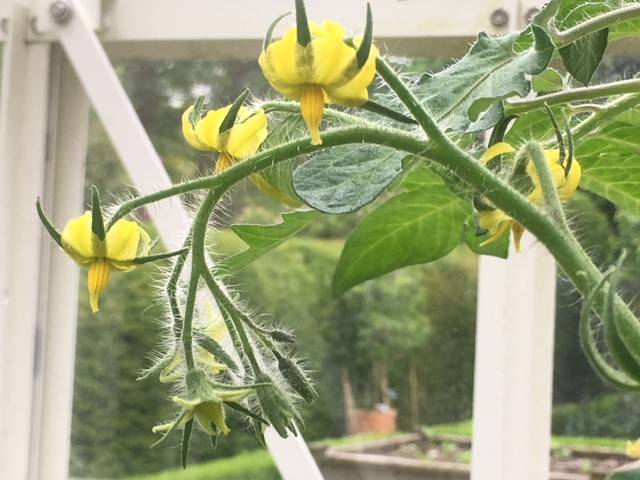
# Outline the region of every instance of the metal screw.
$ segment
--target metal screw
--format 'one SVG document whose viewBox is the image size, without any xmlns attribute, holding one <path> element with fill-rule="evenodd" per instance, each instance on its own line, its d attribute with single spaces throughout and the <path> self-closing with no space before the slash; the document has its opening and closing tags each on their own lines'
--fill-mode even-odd
<svg viewBox="0 0 640 480">
<path fill-rule="evenodd" d="M 540 11 L 540 9 L 536 7 L 531 7 L 533 8 L 528 9 L 525 14 L 524 17 L 525 22 L 528 24 L 532 23 L 534 18 Z"/>
<path fill-rule="evenodd" d="M 67 0 L 54 0 L 50 5 L 49 12 L 54 21 L 59 24 L 63 24 L 69 21 L 73 13 L 71 6 Z"/>
<path fill-rule="evenodd" d="M 491 24 L 496 27 L 503 27 L 507 25 L 509 21 L 509 16 L 508 12 L 503 9 L 496 9 L 491 13 L 490 20 Z"/>
</svg>

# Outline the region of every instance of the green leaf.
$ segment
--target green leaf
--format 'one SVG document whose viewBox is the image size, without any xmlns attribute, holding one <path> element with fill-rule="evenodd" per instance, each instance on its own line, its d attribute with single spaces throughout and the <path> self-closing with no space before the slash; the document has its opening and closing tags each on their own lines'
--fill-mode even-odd
<svg viewBox="0 0 640 480">
<path fill-rule="evenodd" d="M 630 125 L 622 122 L 615 122 L 576 145 L 576 159 L 580 162 L 583 172 L 581 183 L 581 187 L 591 191 L 607 199 L 632 214 L 640 216 L 640 163 L 637 159 L 640 154 L 640 139 L 637 126 Z"/>
<path fill-rule="evenodd" d="M 533 77 L 532 82 L 532 89 L 537 93 L 549 93 L 562 90 L 564 86 L 564 83 L 561 75 L 553 68 L 547 68 L 541 73 Z"/>
<path fill-rule="evenodd" d="M 302 165 L 294 172 L 293 183 L 296 193 L 310 206 L 319 211 L 336 214 L 356 211 L 376 199 L 402 170 L 402 161 L 406 154 L 384 147 L 363 144 L 356 146 L 343 146 L 323 151 Z"/>
<path fill-rule="evenodd" d="M 318 212 L 311 210 L 287 212 L 282 215 L 283 222 L 275 225 L 235 225 L 231 227 L 235 234 L 247 244 L 249 248 L 239 253 L 232 255 L 219 264 L 219 268 L 228 273 L 236 273 L 254 261 L 283 243 L 287 239 L 303 230 L 320 216 Z"/>
<path fill-rule="evenodd" d="M 421 188 L 402 193 L 392 198 L 370 213 L 358 226 L 347 240 L 335 271 L 333 289 L 335 294 L 341 294 L 358 284 L 405 266 L 429 262 L 443 257 L 457 246 L 462 239 L 463 225 L 471 213 L 468 203 L 460 199 L 443 185 L 435 185 L 428 189 Z"/>
<path fill-rule="evenodd" d="M 451 131 L 466 131 L 472 122 L 480 122 L 485 114 L 490 114 L 491 118 L 481 123 L 483 129 L 494 125 L 500 118 L 495 109 L 488 108 L 505 98 L 515 95 L 526 96 L 530 90 L 530 82 L 527 77 L 542 72 L 547 66 L 554 50 L 554 45 L 546 32 L 537 26 L 531 26 L 529 32 L 532 32 L 531 46 L 519 52 L 514 51 L 517 42 L 522 40 L 522 33 L 516 33 L 499 37 L 491 37 L 482 31 L 469 52 L 461 60 L 444 70 L 431 76 L 427 76 L 415 86 L 416 94 L 424 100 L 438 121 L 443 122 Z"/>
<path fill-rule="evenodd" d="M 599 65 L 605 52 L 608 41 L 609 29 L 605 28 L 589 36 L 582 38 L 571 44 L 559 50 L 563 63 L 567 70 L 573 77 L 584 85 L 588 85 L 595 71 Z"/>
</svg>

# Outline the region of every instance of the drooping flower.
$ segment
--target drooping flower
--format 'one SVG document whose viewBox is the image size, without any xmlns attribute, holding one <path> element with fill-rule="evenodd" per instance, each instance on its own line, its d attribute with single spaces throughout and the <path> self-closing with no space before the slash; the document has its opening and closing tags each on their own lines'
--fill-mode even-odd
<svg viewBox="0 0 640 480">
<path fill-rule="evenodd" d="M 173 421 L 153 428 L 153 433 L 167 433 L 195 418 L 202 429 L 210 435 L 215 436 L 219 433 L 228 434 L 230 430 L 225 421 L 224 402 L 240 402 L 253 392 L 252 388 L 234 388 L 228 385 L 223 388 L 217 387 L 209 380 L 205 372 L 196 368 L 186 375 L 186 396 L 173 396 L 173 401 L 182 408 L 181 414 Z"/>
<path fill-rule="evenodd" d="M 319 25 L 312 22 L 308 24 L 302 0 L 296 3 L 297 27 L 289 29 L 281 39 L 270 43 L 270 32 L 265 42 L 265 47 L 259 58 L 259 64 L 266 78 L 274 89 L 293 100 L 299 101 L 303 117 L 311 136 L 313 144 L 321 144 L 320 129 L 325 104 L 333 104 L 349 106 L 360 106 L 368 100 L 368 88 L 375 76 L 378 51 L 371 42 L 372 30 L 371 14 L 369 6 L 367 12 L 367 27 L 363 38 L 350 42 L 346 41 L 346 29 L 337 22 L 328 20 Z"/>
<path fill-rule="evenodd" d="M 226 131 L 220 131 L 223 122 L 229 113 L 231 105 L 215 110 L 210 110 L 201 117 L 192 121 L 194 109 L 193 104 L 184 111 L 182 118 L 182 131 L 185 138 L 192 147 L 201 151 L 216 151 L 220 154 L 216 163 L 215 172 L 220 173 L 234 165 L 238 162 L 256 153 L 268 134 L 267 123 L 267 117 L 263 110 L 259 109 L 252 112 L 249 108 L 242 106 L 238 110 L 236 119 L 232 126 Z"/>
<path fill-rule="evenodd" d="M 184 138 L 194 149 L 202 151 L 213 151 L 219 153 L 215 167 L 215 173 L 219 174 L 230 168 L 239 162 L 256 154 L 261 145 L 268 135 L 268 117 L 262 109 L 251 110 L 243 105 L 238 105 L 247 97 L 244 93 L 234 104 L 215 110 L 201 112 L 198 103 L 187 108 L 182 116 L 182 130 Z M 297 198 L 273 184 L 264 173 L 256 173 L 249 178 L 263 192 L 292 207 L 298 207 L 302 204 Z"/>
<path fill-rule="evenodd" d="M 123 219 L 118 220 L 106 233 L 104 240 L 100 240 L 92 229 L 92 212 L 88 211 L 81 216 L 68 222 L 61 234 L 61 244 L 66 253 L 79 265 L 88 268 L 88 286 L 91 309 L 93 313 L 99 312 L 99 303 L 100 297 L 107 287 L 112 271 L 128 272 L 136 268 L 135 259 L 147 255 L 150 247 L 150 237 L 136 222 Z"/>
<path fill-rule="evenodd" d="M 581 168 L 579 162 L 573 158 L 567 172 L 564 164 L 560 163 L 560 152 L 556 149 L 545 150 L 545 156 L 561 201 L 567 201 L 574 195 L 579 185 L 581 174 Z M 490 244 L 496 241 L 510 228 L 513 233 L 516 251 L 521 252 L 521 239 L 525 231 L 522 226 L 502 210 L 498 209 L 481 210 L 478 215 L 478 223 L 481 228 L 488 231 L 491 236 L 480 245 L 482 246 Z M 544 195 L 539 177 L 533 161 L 529 160 L 526 167 L 527 173 L 533 184 L 533 189 L 526 197 L 533 203 L 540 206 L 544 205 Z M 515 149 L 509 143 L 499 142 L 488 148 L 478 161 L 484 165 L 500 155 L 514 153 Z"/>
</svg>

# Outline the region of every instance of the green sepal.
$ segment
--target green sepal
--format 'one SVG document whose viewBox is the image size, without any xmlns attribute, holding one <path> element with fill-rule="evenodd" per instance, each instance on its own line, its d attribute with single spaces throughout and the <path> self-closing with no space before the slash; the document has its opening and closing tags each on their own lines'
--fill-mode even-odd
<svg viewBox="0 0 640 480">
<path fill-rule="evenodd" d="M 566 164 L 564 169 L 565 177 L 568 177 L 569 173 L 571 169 L 574 158 L 574 147 L 573 138 L 571 132 L 569 120 L 565 112 L 563 110 L 563 117 L 564 123 L 565 133 L 567 140 L 567 145 L 568 155 Z"/>
<path fill-rule="evenodd" d="M 238 113 L 241 107 L 245 101 L 250 92 L 248 89 L 245 89 L 237 98 L 231 106 L 227 114 L 221 124 L 219 128 L 219 133 L 223 133 L 233 127 L 235 123 Z"/>
<path fill-rule="evenodd" d="M 234 361 L 218 343 L 214 340 L 209 337 L 202 335 L 198 335 L 196 338 L 196 343 L 202 348 L 211 354 L 234 372 L 238 372 L 239 370 L 237 365 Z"/>
<path fill-rule="evenodd" d="M 372 44 L 373 38 L 373 28 L 372 13 L 371 8 L 369 3 L 367 3 L 366 19 L 366 23 L 365 30 L 363 35 L 363 39 L 356 53 L 357 68 L 360 69 L 364 66 L 369 56 Z"/>
<path fill-rule="evenodd" d="M 263 50 L 266 50 L 269 45 L 270 45 L 274 29 L 281 20 L 287 16 L 292 12 L 287 12 L 277 17 L 271 24 L 268 29 L 264 39 L 263 46 Z"/>
<path fill-rule="evenodd" d="M 162 358 L 150 367 L 146 369 L 142 370 L 136 379 L 136 381 L 141 381 L 145 380 L 155 373 L 159 372 L 165 368 L 173 359 L 176 353 L 174 348 L 173 348 L 165 354 Z"/>
<path fill-rule="evenodd" d="M 204 98 L 204 94 L 197 97 L 189 116 L 189 121 L 194 129 L 198 122 L 202 119 L 205 113 L 206 108 Z"/>
<path fill-rule="evenodd" d="M 371 100 L 369 100 L 359 107 L 360 108 L 369 112 L 385 116 L 395 121 L 402 123 L 408 124 L 417 125 L 415 119 L 386 107 Z"/>
<path fill-rule="evenodd" d="M 190 248 L 184 248 L 177 250 L 173 251 L 159 254 L 140 257 L 137 257 L 126 263 L 130 263 L 140 265 L 169 258 L 176 256 L 181 255 L 188 252 Z"/>
<path fill-rule="evenodd" d="M 43 225 L 51 237 L 59 247 L 64 249 L 62 242 L 61 234 L 47 216 L 44 211 L 42 206 L 40 197 L 37 197 L 36 203 L 36 207 L 38 215 Z"/>
<path fill-rule="evenodd" d="M 514 116 L 503 116 L 497 123 L 493 129 L 489 140 L 488 147 L 490 147 L 496 144 L 504 141 L 504 137 L 508 128 L 512 121 L 517 118 Z M 499 160 L 500 156 L 497 156 L 498 160 Z"/>
<path fill-rule="evenodd" d="M 283 330 L 272 329 L 274 330 L 267 330 L 262 333 L 270 336 L 274 341 L 282 343 L 295 343 L 296 339 L 295 335 L 292 334 Z"/>
<path fill-rule="evenodd" d="M 187 458 L 188 456 L 190 439 L 193 427 L 194 420 L 193 418 L 186 422 L 184 427 L 182 439 L 181 452 L 181 462 L 183 469 L 186 469 L 187 463 Z"/>
<path fill-rule="evenodd" d="M 106 235 L 99 192 L 96 186 L 94 184 L 91 188 L 92 194 L 92 223 L 91 227 L 93 233 L 99 240 L 104 241 Z"/>
<path fill-rule="evenodd" d="M 297 43 L 304 47 L 306 47 L 311 41 L 311 34 L 309 26 L 305 7 L 304 0 L 296 0 L 295 4 L 296 16 L 297 39 Z"/>
<path fill-rule="evenodd" d="M 210 440 L 213 451 L 214 450 L 218 449 L 217 448 L 218 435 L 217 434 L 215 435 L 210 435 Z M 217 428 L 212 422 L 211 427 L 216 430 L 217 430 Z"/>
<path fill-rule="evenodd" d="M 236 402 L 223 402 L 228 406 L 233 409 L 245 415 L 246 415 L 255 420 L 266 425 L 270 425 L 268 421 L 259 415 Z"/>
<path fill-rule="evenodd" d="M 154 448 L 164 442 L 168 437 L 176 428 L 189 412 L 187 410 L 183 410 L 173 423 L 172 423 L 170 428 L 164 433 L 160 439 L 151 445 L 151 448 Z"/>
<path fill-rule="evenodd" d="M 546 111 L 552 125 L 555 133 L 559 151 L 559 161 L 560 165 L 564 165 L 564 162 L 566 158 L 566 149 L 562 133 L 555 117 L 551 109 L 547 103 L 544 104 L 545 111 Z"/>
</svg>

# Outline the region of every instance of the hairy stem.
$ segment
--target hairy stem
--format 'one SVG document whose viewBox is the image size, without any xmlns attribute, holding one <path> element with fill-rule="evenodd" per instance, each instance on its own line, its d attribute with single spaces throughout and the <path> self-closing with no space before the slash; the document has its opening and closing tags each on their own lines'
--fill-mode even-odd
<svg viewBox="0 0 640 480">
<path fill-rule="evenodd" d="M 555 183 L 544 151 L 538 142 L 532 142 L 527 145 L 527 151 L 534 163 L 541 186 L 544 198 L 545 204 L 552 216 L 560 227 L 567 231 L 569 230 Z"/>
<path fill-rule="evenodd" d="M 631 79 L 599 85 L 572 89 L 540 96 L 530 99 L 507 100 L 504 104 L 505 115 L 509 116 L 514 115 L 519 115 L 535 109 L 543 108 L 546 103 L 548 106 L 566 103 L 573 101 L 590 100 L 616 95 L 635 93 L 640 93 L 640 79 Z"/>
<path fill-rule="evenodd" d="M 193 346 L 193 316 L 198 285 L 200 278 L 207 267 L 204 255 L 206 230 L 209 219 L 214 208 L 217 202 L 223 193 L 223 190 L 215 190 L 208 193 L 197 213 L 192 227 L 191 236 L 192 261 L 189 285 L 188 289 L 181 335 L 186 364 L 189 369 L 194 369 Z"/>
<path fill-rule="evenodd" d="M 433 159 L 451 170 L 461 179 L 484 195 L 499 208 L 503 210 L 537 237 L 553 255 L 583 296 L 589 295 L 602 279 L 602 274 L 594 264 L 570 231 L 558 227 L 550 216 L 532 204 L 521 194 L 501 180 L 467 153 L 448 139 L 435 122 L 426 108 L 420 103 L 409 89 L 385 62 L 381 61 L 378 66 L 379 73 L 398 97 L 414 116 L 428 135 L 440 145 L 434 152 Z M 617 294 L 614 301 L 616 327 L 621 338 L 635 359 L 640 363 L 640 322 Z M 605 303 L 603 295 L 599 295 L 594 301 L 594 308 L 601 315 L 605 314 Z"/>
<path fill-rule="evenodd" d="M 625 7 L 609 11 L 593 17 L 575 26 L 560 32 L 552 32 L 552 37 L 557 47 L 561 48 L 570 44 L 579 39 L 621 22 L 632 20 L 640 17 L 640 4 L 632 4 Z"/>
</svg>

